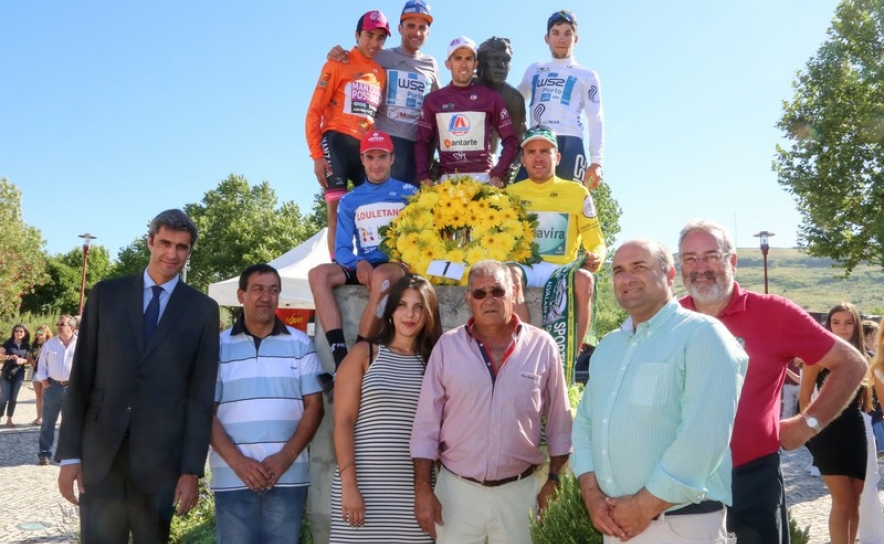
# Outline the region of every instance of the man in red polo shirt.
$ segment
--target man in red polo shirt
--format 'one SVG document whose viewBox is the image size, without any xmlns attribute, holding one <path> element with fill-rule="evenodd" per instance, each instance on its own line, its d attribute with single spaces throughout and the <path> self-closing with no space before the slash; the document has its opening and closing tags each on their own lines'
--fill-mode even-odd
<svg viewBox="0 0 884 544">
<path fill-rule="evenodd" d="M 723 227 L 710 221 L 702 220 L 687 224 L 680 233 L 679 254 L 683 283 L 688 294 L 680 302 L 687 308 L 718 318 L 742 345 L 749 356 L 749 366 L 739 401 L 731 444 L 733 463 L 733 505 L 727 509 L 728 531 L 735 533 L 740 544 L 789 542 L 784 486 L 779 460 L 779 447 L 789 450 L 799 447 L 834 419 L 852 398 L 868 367 L 858 351 L 826 330 L 806 312 L 786 298 L 746 291 L 734 280 L 737 257 L 733 242 Z M 830 375 L 817 398 L 800 415 L 780 420 L 780 394 L 788 365 L 796 356 L 809 365 L 819 364 L 830 370 Z"/>
</svg>

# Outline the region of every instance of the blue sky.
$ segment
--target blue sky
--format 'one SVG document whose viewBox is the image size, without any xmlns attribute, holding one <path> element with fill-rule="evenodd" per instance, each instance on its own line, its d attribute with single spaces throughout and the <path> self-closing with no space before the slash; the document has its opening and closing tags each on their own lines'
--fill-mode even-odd
<svg viewBox="0 0 884 544">
<path fill-rule="evenodd" d="M 381 9 L 395 24 L 405 0 L 317 2 L 216 0 L 129 2 L 0 1 L 0 173 L 22 189 L 25 221 L 41 230 L 50 253 L 66 252 L 80 244 L 78 234 L 89 231 L 114 255 L 146 230 L 147 221 L 160 210 L 197 201 L 231 173 L 245 175 L 253 184 L 268 180 L 282 200 L 293 200 L 308 212 L 317 187 L 304 138 L 304 114 L 327 50 L 335 43 L 351 48 L 357 19 L 366 10 Z M 606 178 L 623 210 L 619 240 L 642 236 L 655 238 L 674 248 L 679 229 L 690 219 L 704 217 L 719 221 L 736 233 L 738 247 L 758 247 L 753 232 L 774 231 L 773 247 L 795 246 L 799 219 L 793 200 L 777 183 L 771 164 L 781 134 L 774 127 L 795 76 L 824 40 L 837 3 L 833 0 L 758 0 L 591 2 L 512 1 L 505 4 L 459 0 L 430 1 L 435 21 L 424 50 L 438 59 L 444 82 L 451 79 L 441 62 L 447 42 L 463 33 L 479 42 L 493 35 L 511 38 L 515 54 L 509 82 L 516 85 L 529 63 L 550 58 L 543 39 L 546 18 L 558 8 L 574 9 L 580 24 L 575 58 L 600 74 L 606 118 Z M 387 45 L 399 44 L 396 30 Z"/>
</svg>

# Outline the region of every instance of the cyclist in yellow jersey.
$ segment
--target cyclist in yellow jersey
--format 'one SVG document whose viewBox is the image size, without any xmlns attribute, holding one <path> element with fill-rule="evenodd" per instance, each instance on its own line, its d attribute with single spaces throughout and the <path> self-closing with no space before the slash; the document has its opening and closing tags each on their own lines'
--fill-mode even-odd
<svg viewBox="0 0 884 544">
<path fill-rule="evenodd" d="M 584 339 L 590 324 L 594 281 L 592 273 L 598 271 L 606 255 L 606 247 L 592 197 L 587 188 L 578 183 L 556 177 L 555 168 L 560 158 L 556 135 L 545 125 L 536 125 L 528 130 L 522 143 L 522 162 L 530 178 L 509 186 L 506 192 L 517 197 L 526 210 L 537 215 L 539 224 L 535 232 L 535 241 L 538 245 L 543 262 L 532 265 L 512 263 L 510 267 L 514 276 L 516 302 L 514 310 L 526 323 L 530 319 L 522 287 L 543 287 L 557 269 L 576 260 L 581 243 L 588 253 L 586 260 L 574 278 L 577 307 L 577 338 Z"/>
</svg>

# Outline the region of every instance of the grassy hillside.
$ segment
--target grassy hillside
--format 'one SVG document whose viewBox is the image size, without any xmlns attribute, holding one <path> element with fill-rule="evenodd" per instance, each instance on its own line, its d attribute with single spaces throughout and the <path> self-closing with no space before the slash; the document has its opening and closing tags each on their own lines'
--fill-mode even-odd
<svg viewBox="0 0 884 544">
<path fill-rule="evenodd" d="M 772 248 L 769 252 L 768 265 L 769 293 L 786 296 L 809 311 L 825 313 L 834 305 L 841 301 L 853 302 L 863 314 L 884 314 L 884 269 L 866 265 L 856 268 L 849 278 L 843 278 L 843 269 L 834 267 L 831 259 L 810 257 L 797 249 Z M 763 262 L 760 248 L 740 248 L 738 252 L 738 261 L 736 279 L 745 288 L 763 293 Z M 680 280 L 676 280 L 675 288 L 678 293 L 683 294 Z"/>
</svg>

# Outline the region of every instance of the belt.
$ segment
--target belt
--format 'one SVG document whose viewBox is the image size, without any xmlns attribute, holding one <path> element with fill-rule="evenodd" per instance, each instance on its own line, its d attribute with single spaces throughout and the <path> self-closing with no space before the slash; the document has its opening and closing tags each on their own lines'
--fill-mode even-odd
<svg viewBox="0 0 884 544">
<path fill-rule="evenodd" d="M 704 514 L 716 512 L 723 510 L 725 507 L 723 503 L 719 501 L 703 501 L 699 503 L 693 503 L 675 510 L 664 512 L 661 515 L 654 518 L 655 520 L 661 517 Z"/>
<path fill-rule="evenodd" d="M 54 379 L 50 377 L 46 380 L 51 384 L 56 384 L 64 386 L 68 386 L 68 381 L 62 381 Z"/>
<path fill-rule="evenodd" d="M 458 475 L 458 474 L 443 466 L 444 468 L 459 478 L 487 487 L 495 487 L 518 481 L 532 475 L 536 471 L 536 466 L 532 465 L 522 473 L 518 475 L 498 480 L 490 480 L 480 481 L 470 477 Z"/>
</svg>

